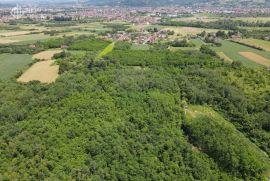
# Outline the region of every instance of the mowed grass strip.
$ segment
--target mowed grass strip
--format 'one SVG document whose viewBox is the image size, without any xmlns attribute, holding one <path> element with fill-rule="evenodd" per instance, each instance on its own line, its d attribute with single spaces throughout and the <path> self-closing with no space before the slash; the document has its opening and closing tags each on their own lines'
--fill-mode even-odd
<svg viewBox="0 0 270 181">
<path fill-rule="evenodd" d="M 44 61 L 38 62 L 31 66 L 21 77 L 17 79 L 17 81 L 26 83 L 34 80 L 39 81 L 42 83 L 52 83 L 57 79 L 59 70 L 59 66 L 54 64 L 54 61 L 52 60 L 48 60 Z"/>
<path fill-rule="evenodd" d="M 256 54 L 252 52 L 239 52 L 239 54 L 249 59 L 250 59 L 250 60 L 265 66 L 268 67 L 270 67 L 270 60 L 266 58 Z"/>
<path fill-rule="evenodd" d="M 104 56 L 111 52 L 112 51 L 113 51 L 115 44 L 115 42 L 114 42 L 110 44 L 96 56 L 96 59 L 100 59 Z"/>
<path fill-rule="evenodd" d="M 234 61 L 232 59 L 227 56 L 224 52 L 217 52 L 217 55 L 226 62 L 228 63 L 232 63 Z"/>
<path fill-rule="evenodd" d="M 32 58 L 30 55 L 22 54 L 0 54 L 0 80 L 6 80 L 14 76 L 24 69 L 28 67 L 28 65 L 32 62 Z"/>
<path fill-rule="evenodd" d="M 45 60 L 51 60 L 53 58 L 54 54 L 59 53 L 63 50 L 57 49 L 53 50 L 51 50 L 43 51 L 34 55 L 33 57 L 34 59 Z"/>
</svg>

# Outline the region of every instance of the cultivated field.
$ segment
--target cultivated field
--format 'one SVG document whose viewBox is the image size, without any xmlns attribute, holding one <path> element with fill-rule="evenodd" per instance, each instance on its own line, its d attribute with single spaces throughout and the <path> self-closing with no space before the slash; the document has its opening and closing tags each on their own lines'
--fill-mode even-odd
<svg viewBox="0 0 270 181">
<path fill-rule="evenodd" d="M 31 32 L 27 31 L 12 31 L 8 32 L 0 32 L 0 37 L 6 37 L 15 36 L 28 34 Z"/>
<path fill-rule="evenodd" d="M 270 53 L 270 41 L 266 41 L 257 39 L 250 38 L 248 39 L 234 39 L 234 41 L 238 41 L 238 42 L 253 46 L 260 48 L 261 48 L 266 51 L 269 51 Z"/>
<path fill-rule="evenodd" d="M 42 83 L 51 83 L 55 81 L 57 79 L 59 70 L 59 66 L 54 64 L 54 61 L 50 60 L 46 60 L 46 61 L 37 62 L 26 71 L 21 77 L 17 79 L 17 81 L 26 83 L 34 80 L 39 81 Z"/>
<path fill-rule="evenodd" d="M 263 57 L 252 52 L 239 52 L 239 54 L 245 57 L 250 60 L 263 65 L 267 67 L 270 67 L 270 59 L 267 59 Z"/>
<path fill-rule="evenodd" d="M 42 34 L 25 34 L 23 35 L 12 36 L 6 37 L 0 37 L 0 44 L 6 44 L 20 42 L 20 43 L 23 42 L 34 42 L 38 40 L 42 40 L 52 38 L 51 36 Z"/>
<path fill-rule="evenodd" d="M 51 60 L 54 55 L 54 54 L 59 53 L 63 50 L 57 49 L 53 50 L 49 50 L 41 52 L 37 54 L 33 55 L 33 59 L 46 60 Z"/>
<path fill-rule="evenodd" d="M 0 80 L 5 80 L 10 78 L 14 76 L 21 71 L 26 68 L 27 68 L 28 64 L 32 63 L 32 59 L 30 55 L 20 54 L 0 54 Z"/>
<path fill-rule="evenodd" d="M 252 48 L 236 43 L 226 40 L 221 40 L 222 46 L 220 47 L 214 47 L 213 49 L 217 52 L 222 52 L 233 61 L 239 61 L 243 63 L 243 65 L 250 67 L 260 67 L 264 66 L 262 65 L 257 62 L 255 62 L 246 57 L 239 54 L 239 52 L 251 52 L 268 59 L 270 59 L 270 52 L 262 51 Z"/>
<path fill-rule="evenodd" d="M 163 28 L 162 29 L 166 30 L 170 30 L 175 32 L 175 33 L 174 37 L 175 36 L 178 34 L 183 35 L 181 36 L 192 35 L 197 35 L 197 34 L 202 32 L 204 31 L 208 33 L 212 32 L 216 32 L 219 30 L 215 29 L 207 29 L 203 28 L 187 27 L 172 27 L 166 26 Z"/>
<path fill-rule="evenodd" d="M 59 66 L 54 64 L 54 62 L 52 59 L 53 55 L 57 53 L 61 52 L 61 50 L 55 49 L 54 50 L 50 50 L 44 51 L 34 55 L 33 58 L 35 59 L 44 60 L 46 61 L 41 61 L 36 63 L 30 67 L 27 71 L 22 74 L 20 78 L 19 78 L 16 80 L 20 82 L 24 82 L 35 81 L 33 80 L 39 81 L 42 83 L 51 83 L 55 81 L 57 79 L 59 70 Z"/>
</svg>

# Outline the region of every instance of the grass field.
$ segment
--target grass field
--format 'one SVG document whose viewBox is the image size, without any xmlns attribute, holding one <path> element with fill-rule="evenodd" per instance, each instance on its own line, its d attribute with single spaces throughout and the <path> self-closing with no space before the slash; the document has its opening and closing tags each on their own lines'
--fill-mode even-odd
<svg viewBox="0 0 270 181">
<path fill-rule="evenodd" d="M 270 41 L 268 41 L 257 39 L 250 38 L 246 39 L 237 39 L 233 40 L 236 41 L 249 45 L 258 47 L 270 52 Z"/>
<path fill-rule="evenodd" d="M 261 51 L 256 49 L 252 48 L 242 45 L 226 40 L 223 40 L 221 41 L 222 45 L 221 47 L 214 47 L 213 49 L 217 52 L 222 52 L 226 55 L 231 59 L 235 61 L 239 61 L 243 63 L 243 65 L 250 67 L 254 67 L 258 68 L 264 66 L 251 60 L 239 54 L 239 52 L 251 52 L 263 57 L 267 59 L 270 59 L 270 52 Z"/>
<path fill-rule="evenodd" d="M 96 56 L 96 59 L 100 59 L 104 56 L 111 52 L 114 48 L 115 44 L 115 42 L 114 42 L 110 44 Z"/>
<path fill-rule="evenodd" d="M 6 37 L 0 37 L 0 44 L 6 44 L 20 42 L 20 43 L 23 42 L 34 42 L 38 40 L 42 40 L 52 38 L 51 36 L 42 34 L 28 34 L 26 35 L 21 35 Z"/>
<path fill-rule="evenodd" d="M 250 60 L 265 66 L 268 67 L 270 67 L 270 59 L 267 59 L 252 52 L 239 52 L 239 54 L 245 57 Z"/>
<path fill-rule="evenodd" d="M 62 52 L 63 51 L 59 49 L 55 49 L 53 50 L 49 50 L 41 52 L 37 54 L 33 55 L 33 59 L 46 60 L 51 60 L 54 55 L 54 54 Z"/>
<path fill-rule="evenodd" d="M 175 37 L 179 34 L 183 36 L 190 35 L 195 35 L 204 31 L 208 33 L 212 32 L 216 32 L 219 30 L 215 29 L 209 29 L 203 28 L 187 27 L 181 27 L 165 26 L 161 29 L 168 30 L 170 30 L 175 32 L 174 38 Z"/>
<path fill-rule="evenodd" d="M 235 20 L 239 20 L 249 22 L 258 22 L 256 21 L 263 22 L 268 22 L 270 18 L 268 17 L 237 17 L 233 19 Z"/>
<path fill-rule="evenodd" d="M 59 66 L 54 64 L 54 61 L 50 60 L 48 60 L 44 61 L 38 62 L 33 65 L 17 79 L 17 81 L 26 83 L 34 80 L 39 81 L 42 83 L 51 83 L 55 81 L 57 79 L 59 70 Z"/>
<path fill-rule="evenodd" d="M 28 31 L 8 31 L 4 32 L 0 32 L 0 37 L 5 37 L 16 36 L 28 34 L 31 32 Z"/>
<path fill-rule="evenodd" d="M 32 59 L 30 55 L 20 54 L 1 54 L 0 57 L 0 80 L 6 80 L 14 76 L 21 71 L 26 68 L 27 68 L 28 64 L 32 63 Z"/>
<path fill-rule="evenodd" d="M 148 44 L 132 44 L 131 49 L 132 50 L 149 50 L 149 48 L 150 48 Z"/>
<path fill-rule="evenodd" d="M 42 83 L 51 83 L 55 81 L 57 79 L 59 70 L 59 66 L 54 64 L 54 62 L 52 59 L 53 55 L 62 51 L 59 49 L 52 49 L 50 50 L 44 51 L 37 54 L 33 55 L 33 59 L 36 59 L 43 60 L 45 61 L 41 61 L 34 64 L 17 79 L 17 81 L 27 83 L 25 82 L 35 81 L 33 80 L 39 81 Z"/>
</svg>

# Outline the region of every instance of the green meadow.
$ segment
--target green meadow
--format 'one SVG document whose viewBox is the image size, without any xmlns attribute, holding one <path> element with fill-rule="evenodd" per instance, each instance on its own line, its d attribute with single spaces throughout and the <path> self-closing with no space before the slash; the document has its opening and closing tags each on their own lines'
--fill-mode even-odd
<svg viewBox="0 0 270 181">
<path fill-rule="evenodd" d="M 221 40 L 222 46 L 220 47 L 214 47 L 213 49 L 218 52 L 222 52 L 231 59 L 235 61 L 239 61 L 243 63 L 243 65 L 250 67 L 254 67 L 256 68 L 261 67 L 263 66 L 250 60 L 240 55 L 239 52 L 252 52 L 257 54 L 263 57 L 270 59 L 270 53 L 268 52 L 262 51 L 252 48 L 242 45 L 226 40 Z"/>
<path fill-rule="evenodd" d="M 30 55 L 22 54 L 0 54 L 0 80 L 6 80 L 14 76 L 18 73 L 24 69 L 32 62 L 32 58 Z"/>
</svg>

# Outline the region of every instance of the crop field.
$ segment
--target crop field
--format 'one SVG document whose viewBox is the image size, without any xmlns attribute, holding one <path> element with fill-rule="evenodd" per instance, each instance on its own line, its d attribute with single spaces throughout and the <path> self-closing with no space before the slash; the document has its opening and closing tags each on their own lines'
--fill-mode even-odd
<svg viewBox="0 0 270 181">
<path fill-rule="evenodd" d="M 57 49 L 53 50 L 49 50 L 41 52 L 37 54 L 33 55 L 33 59 L 46 60 L 51 60 L 54 55 L 54 54 L 59 53 L 63 50 Z"/>
<path fill-rule="evenodd" d="M 28 34 L 31 32 L 27 31 L 9 31 L 5 32 L 0 32 L 0 37 L 6 37 L 15 36 Z"/>
<path fill-rule="evenodd" d="M 28 34 L 26 35 L 22 35 L 6 37 L 0 37 L 0 43 L 2 44 L 6 44 L 20 42 L 33 42 L 38 40 L 42 40 L 52 38 L 51 36 L 42 34 Z"/>
<path fill-rule="evenodd" d="M 267 59 L 263 57 L 252 52 L 239 52 L 239 54 L 245 57 L 250 60 L 263 65 L 267 67 L 270 67 L 270 59 Z"/>
<path fill-rule="evenodd" d="M 55 81 L 57 79 L 59 70 L 59 66 L 54 64 L 54 61 L 50 60 L 48 60 L 44 61 L 38 62 L 33 65 L 17 79 L 17 81 L 26 83 L 34 80 L 39 81 L 42 83 L 51 83 Z"/>
<path fill-rule="evenodd" d="M 205 22 L 209 22 L 216 21 L 219 19 L 214 17 L 200 16 L 194 16 L 192 17 L 186 17 L 173 19 L 177 21 L 193 22 L 200 21 Z"/>
<path fill-rule="evenodd" d="M 241 52 L 251 52 L 267 59 L 270 59 L 270 52 L 261 51 L 256 49 L 245 46 L 237 43 L 231 42 L 227 40 L 223 40 L 221 41 L 222 45 L 221 47 L 214 47 L 213 49 L 217 52 L 222 52 L 234 61 L 239 61 L 243 63 L 243 65 L 250 67 L 262 67 L 263 65 L 253 61 L 246 57 L 238 53 Z"/>
<path fill-rule="evenodd" d="M 249 22 L 258 22 L 256 21 L 263 22 L 268 22 L 269 21 L 269 17 L 238 17 L 233 19 L 238 20 Z"/>
<path fill-rule="evenodd" d="M 99 53 L 96 58 L 99 59 L 100 59 L 104 56 L 111 52 L 112 51 L 113 51 L 115 45 L 114 41 L 113 43 L 109 44 L 106 48 Z"/>
<path fill-rule="evenodd" d="M 253 46 L 258 47 L 270 52 L 270 41 L 268 41 L 257 39 L 250 38 L 248 39 L 237 39 L 233 41 L 238 41 L 238 42 Z"/>
<path fill-rule="evenodd" d="M 179 34 L 183 36 L 190 35 L 195 35 L 204 31 L 208 33 L 212 32 L 216 32 L 219 30 L 215 29 L 209 29 L 203 28 L 187 27 L 174 27 L 166 26 L 162 29 L 166 30 L 170 30 L 175 32 L 175 35 L 173 36 L 177 36 L 177 34 Z"/>
<path fill-rule="evenodd" d="M 32 59 L 30 55 L 22 54 L 0 54 L 0 80 L 6 80 L 14 76 L 21 71 L 27 67 L 32 61 Z"/>
</svg>

